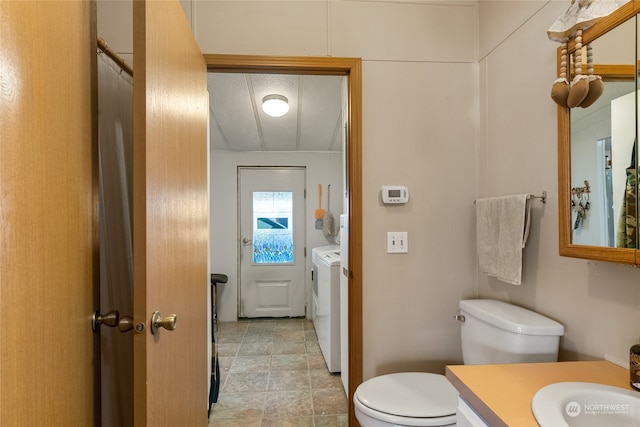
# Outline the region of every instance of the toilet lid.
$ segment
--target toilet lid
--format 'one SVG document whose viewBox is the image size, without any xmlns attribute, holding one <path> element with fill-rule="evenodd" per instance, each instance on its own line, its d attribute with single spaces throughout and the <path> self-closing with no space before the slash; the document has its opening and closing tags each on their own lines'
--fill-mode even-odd
<svg viewBox="0 0 640 427">
<path fill-rule="evenodd" d="M 379 376 L 366 381 L 359 386 L 356 391 L 356 397 L 364 405 L 376 411 L 404 417 L 422 418 L 439 417 L 454 415 L 456 411 L 458 392 L 443 375 L 426 373 L 409 372 L 411 373 L 397 373 Z"/>
</svg>

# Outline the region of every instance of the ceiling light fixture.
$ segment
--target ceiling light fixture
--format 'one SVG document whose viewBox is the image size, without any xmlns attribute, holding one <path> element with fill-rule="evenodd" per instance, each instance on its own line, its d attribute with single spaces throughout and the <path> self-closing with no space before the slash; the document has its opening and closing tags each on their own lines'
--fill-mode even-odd
<svg viewBox="0 0 640 427">
<path fill-rule="evenodd" d="M 265 113 L 270 116 L 275 117 L 280 117 L 286 114 L 289 110 L 288 99 L 281 95 L 271 94 L 264 97 L 262 101 L 262 108 Z"/>
</svg>

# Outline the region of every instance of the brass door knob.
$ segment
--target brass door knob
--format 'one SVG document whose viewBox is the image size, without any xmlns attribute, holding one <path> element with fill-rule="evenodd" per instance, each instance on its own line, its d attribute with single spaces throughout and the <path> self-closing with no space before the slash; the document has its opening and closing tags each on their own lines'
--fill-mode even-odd
<svg viewBox="0 0 640 427">
<path fill-rule="evenodd" d="M 92 329 L 94 332 L 98 329 L 100 325 L 105 325 L 109 327 L 117 327 L 122 332 L 126 332 L 134 328 L 133 319 L 129 316 L 120 316 L 119 312 L 116 310 L 103 315 L 97 310 L 94 313 L 92 317 Z"/>
<path fill-rule="evenodd" d="M 103 315 L 97 310 L 93 313 L 92 320 L 92 329 L 95 333 L 99 326 L 103 324 L 110 327 L 114 327 L 117 326 L 120 319 L 119 311 L 112 311 Z"/>
<path fill-rule="evenodd" d="M 133 329 L 134 328 L 133 319 L 132 317 L 128 316 L 122 316 L 119 321 L 118 323 L 118 327 L 121 332 L 126 332 Z"/>
<path fill-rule="evenodd" d="M 165 317 L 162 317 L 159 311 L 153 313 L 151 320 L 151 328 L 152 334 L 156 334 L 161 327 L 167 330 L 172 331 L 176 329 L 177 315 L 175 314 L 171 314 Z"/>
</svg>

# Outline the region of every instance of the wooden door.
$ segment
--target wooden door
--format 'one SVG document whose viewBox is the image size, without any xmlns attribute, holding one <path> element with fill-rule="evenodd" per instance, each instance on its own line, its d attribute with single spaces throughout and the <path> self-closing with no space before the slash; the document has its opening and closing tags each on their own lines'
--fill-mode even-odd
<svg viewBox="0 0 640 427">
<path fill-rule="evenodd" d="M 0 357 L 0 423 L 3 427 L 56 425 L 63 426 L 94 426 L 96 410 L 94 399 L 94 335 L 91 329 L 91 314 L 96 306 L 94 296 L 97 289 L 97 225 L 96 208 L 97 184 L 94 92 L 96 43 L 94 6 L 92 2 L 0 1 Z"/>
<path fill-rule="evenodd" d="M 144 330 L 134 335 L 134 426 L 206 426 L 208 404 L 207 337 L 207 265 L 208 231 L 207 190 L 207 124 L 208 102 L 205 63 L 178 1 L 134 1 L 134 84 L 133 203 L 134 323 L 146 325 Z M 150 318 L 156 310 L 163 316 L 177 314 L 176 328 L 172 331 L 162 328 L 152 335 Z"/>
</svg>

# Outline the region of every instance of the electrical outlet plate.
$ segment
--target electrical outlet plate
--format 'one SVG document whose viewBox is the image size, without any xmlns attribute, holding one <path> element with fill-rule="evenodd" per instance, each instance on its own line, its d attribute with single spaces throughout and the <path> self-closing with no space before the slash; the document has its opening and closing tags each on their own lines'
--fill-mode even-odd
<svg viewBox="0 0 640 427">
<path fill-rule="evenodd" d="M 408 232 L 387 232 L 387 253 L 408 253 Z"/>
</svg>

